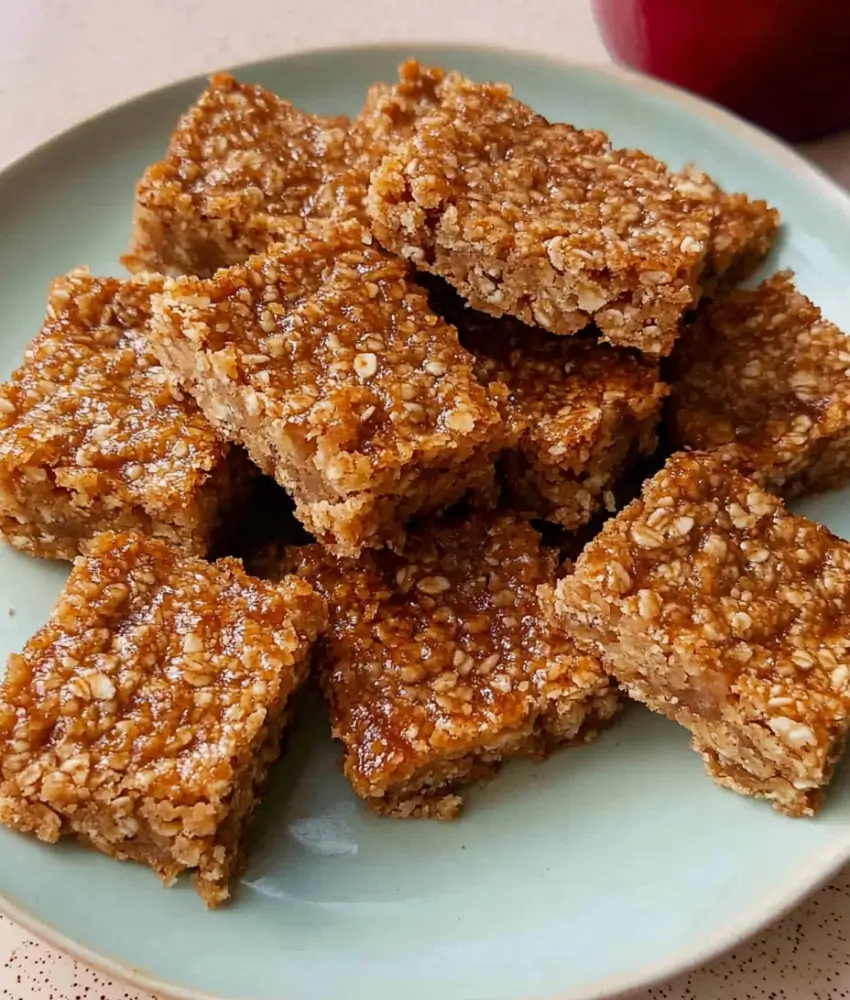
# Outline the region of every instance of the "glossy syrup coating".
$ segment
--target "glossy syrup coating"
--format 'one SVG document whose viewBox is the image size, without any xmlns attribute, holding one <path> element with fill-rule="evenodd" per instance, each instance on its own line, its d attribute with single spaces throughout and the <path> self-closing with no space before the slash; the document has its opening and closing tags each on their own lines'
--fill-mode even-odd
<svg viewBox="0 0 850 1000">
<path fill-rule="evenodd" d="M 663 356 L 670 353 L 682 314 L 705 292 L 718 292 L 725 279 L 739 280 L 753 269 L 771 246 L 779 220 L 775 211 L 742 195 L 727 195 L 712 180 L 690 168 L 678 174 L 640 150 L 614 150 L 604 133 L 550 123 L 513 97 L 505 84 L 477 84 L 457 74 L 407 63 L 401 67 L 399 87 L 414 95 L 395 116 L 399 122 L 387 155 L 372 176 L 367 206 L 375 235 L 385 246 L 413 261 L 417 267 L 446 277 L 474 307 L 497 316 L 508 313 L 558 334 L 571 334 L 595 322 L 609 342 Z"/>
<path fill-rule="evenodd" d="M 43 329 L 26 349 L 24 362 L 0 388 L 0 534 L 15 547 L 39 556 L 72 559 L 93 535 L 110 527 L 137 529 L 167 538 L 192 553 L 205 554 L 223 511 L 240 487 L 237 458 L 220 442 L 192 399 L 183 395 L 151 351 L 148 335 L 152 295 L 161 291 L 161 279 L 143 276 L 129 281 L 93 277 L 82 268 L 52 282 Z"/>
<path fill-rule="evenodd" d="M 446 71 L 439 67 L 426 67 L 411 58 L 399 66 L 397 81 L 393 83 L 377 82 L 370 87 L 363 107 L 353 123 L 353 129 L 361 138 L 362 148 L 369 158 L 371 169 L 375 168 L 394 144 L 411 136 L 419 119 L 439 105 L 439 89 L 446 76 Z"/>
<path fill-rule="evenodd" d="M 475 83 L 450 73 L 439 86 L 440 106 L 419 119 L 412 138 L 396 145 L 373 174 L 367 206 L 376 236 L 386 247 L 450 281 L 474 307 L 498 316 L 508 312 L 554 333 L 571 334 L 595 321 L 607 340 L 655 354 L 669 354 L 682 313 L 695 302 L 715 214 L 714 201 L 651 157 L 637 151 L 613 149 L 604 133 L 551 124 L 513 97 L 507 85 Z"/>
<path fill-rule="evenodd" d="M 197 889 L 210 906 L 224 900 L 239 857 L 241 831 L 259 795 L 268 764 L 276 757 L 287 699 L 306 674 L 309 649 L 326 622 L 325 602 L 303 581 L 292 577 L 274 585 L 248 576 L 236 559 L 211 563 L 181 556 L 163 542 L 132 533 L 105 533 L 96 538 L 88 555 L 79 557 L 48 621 L 9 662 L 0 693 L 0 822 L 49 842 L 69 834 L 114 857 L 148 863 L 169 885 L 182 870 L 195 869 Z"/>
<path fill-rule="evenodd" d="M 360 142 L 349 134 L 350 122 L 342 116 L 323 117 L 306 114 L 262 87 L 241 83 L 225 72 L 212 77 L 208 88 L 178 122 L 164 159 L 150 166 L 137 186 L 133 242 L 123 262 L 133 271 L 152 270 L 172 274 L 212 274 L 216 268 L 244 261 L 250 254 L 260 252 L 270 243 L 310 227 L 320 228 L 329 219 L 364 218 L 363 207 L 370 163 L 362 157 Z"/>
<path fill-rule="evenodd" d="M 713 179 L 690 165 L 681 174 L 683 181 L 692 183 L 703 197 L 711 198 L 715 202 L 716 212 L 712 225 L 709 247 L 700 283 L 703 296 L 711 298 L 726 293 L 756 270 L 772 247 L 778 234 L 780 223 L 780 214 L 763 200 L 750 198 L 743 193 L 726 193 Z"/>
<path fill-rule="evenodd" d="M 403 553 L 367 552 L 357 561 L 332 559 L 318 545 L 290 551 L 289 562 L 328 598 L 330 625 L 322 649 L 320 678 L 329 706 L 334 734 L 345 746 L 345 770 L 356 792 L 378 810 L 395 815 L 453 817 L 461 805 L 458 786 L 490 770 L 504 757 L 543 751 L 551 743 L 585 741 L 617 710 L 618 696 L 596 657 L 580 653 L 569 637 L 540 616 L 536 587 L 554 580 L 555 560 L 528 523 L 510 512 L 453 520 L 431 519 L 409 535 Z"/>
<path fill-rule="evenodd" d="M 486 487 L 492 480 L 495 455 L 501 443 L 502 425 L 497 408 L 474 377 L 471 356 L 458 344 L 457 331 L 430 311 L 424 291 L 409 279 L 405 263 L 366 243 L 368 235 L 355 226 L 341 229 L 324 240 L 293 241 L 206 280 L 187 278 L 168 280 L 154 321 L 153 340 L 158 354 L 195 397 L 212 424 L 226 437 L 244 444 L 256 464 L 294 494 L 298 516 L 313 533 L 340 554 L 356 555 L 363 546 L 379 546 L 398 539 L 410 514 L 450 505 L 471 486 Z"/>
<path fill-rule="evenodd" d="M 815 811 L 843 746 L 850 707 L 850 546 L 821 526 L 787 512 L 781 501 L 727 466 L 715 454 L 695 452 L 674 454 L 662 471 L 645 483 L 641 497 L 605 525 L 583 551 L 572 573 L 558 584 L 553 598 L 554 614 L 589 650 L 597 651 L 630 695 L 688 727 L 712 774 L 722 783 L 748 794 L 768 798 L 780 809 L 797 816 Z"/>
<path fill-rule="evenodd" d="M 841 330 L 823 318 L 819 309 L 796 288 L 791 272 L 780 272 L 754 289 L 740 290 L 705 309 L 687 329 L 673 358 L 672 434 L 678 444 L 700 449 L 720 448 L 727 459 L 768 486 L 790 496 L 840 486 L 847 478 L 850 461 L 850 345 Z"/>
<path fill-rule="evenodd" d="M 509 444 L 501 458 L 512 503 L 528 515 L 549 520 L 573 531 L 587 523 L 602 506 L 612 510 L 614 484 L 639 458 L 655 452 L 661 406 L 668 389 L 660 379 L 658 364 L 633 352 L 598 343 L 593 336 L 554 337 L 506 316 L 498 319 L 468 308 L 450 313 L 457 324 L 463 345 L 473 354 L 475 375 L 485 387 L 499 381 L 507 391 L 499 398 Z"/>
</svg>

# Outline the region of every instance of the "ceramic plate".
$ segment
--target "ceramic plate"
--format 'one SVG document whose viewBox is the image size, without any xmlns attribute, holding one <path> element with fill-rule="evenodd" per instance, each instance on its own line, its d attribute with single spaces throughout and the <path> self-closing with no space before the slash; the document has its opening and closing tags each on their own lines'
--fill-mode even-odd
<svg viewBox="0 0 850 1000">
<path fill-rule="evenodd" d="M 317 706 L 308 706 L 298 719 L 289 752 L 278 767 L 255 832 L 248 866 L 230 908 L 208 914 L 187 884 L 166 892 L 146 868 L 114 862 L 69 844 L 51 848 L 4 830 L 0 836 L 2 908 L 51 941 L 143 988 L 188 997 L 206 994 L 242 1000 L 485 1000 L 601 997 L 666 976 L 714 955 L 773 918 L 850 858 L 850 767 L 839 772 L 827 808 L 817 820 L 792 820 L 712 785 L 681 728 L 635 706 L 592 746 L 554 755 L 547 763 L 509 765 L 499 779 L 470 793 L 464 817 L 455 824 L 392 821 L 369 816 L 349 791 Z M 780 144 L 707 104 L 640 77 L 562 64 L 514 52 L 421 46 L 415 54 L 478 78 L 509 81 L 521 97 L 550 118 L 609 131 L 617 145 L 641 147 L 679 167 L 692 159 L 727 187 L 764 197 L 781 210 L 786 230 L 770 265 L 793 267 L 801 287 L 838 325 L 850 330 L 850 203 L 830 182 Z M 198 78 L 141 98 L 79 126 L 36 151 L 0 175 L 0 304 L 0 366 L 8 373 L 40 325 L 49 278 L 83 262 L 97 272 L 118 273 L 117 258 L 127 245 L 134 183 L 148 163 L 160 157 L 175 119 L 203 88 Z M 409 49 L 374 47 L 299 55 L 235 71 L 314 112 L 356 112 L 371 81 L 390 78 Z M 66 575 L 66 567 L 32 560 L 4 548 L 0 552 L 0 653 L 16 650 L 44 620 Z M 850 538 L 850 491 L 803 503 L 802 510 Z"/>
</svg>

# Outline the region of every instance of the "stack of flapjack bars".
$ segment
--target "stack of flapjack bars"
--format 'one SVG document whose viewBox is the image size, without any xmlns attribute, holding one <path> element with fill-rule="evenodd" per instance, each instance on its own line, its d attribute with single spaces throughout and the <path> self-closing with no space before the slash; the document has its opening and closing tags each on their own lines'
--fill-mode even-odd
<svg viewBox="0 0 850 1000">
<path fill-rule="evenodd" d="M 850 705 L 850 547 L 820 526 L 786 511 L 782 499 L 841 485 L 850 467 L 850 346 L 783 272 L 740 289 L 764 263 L 779 230 L 779 215 L 763 201 L 727 192 L 693 166 L 675 170 L 644 152 L 614 148 L 605 133 L 550 122 L 511 95 L 511 88 L 407 61 L 396 82 L 373 85 L 357 118 L 312 116 L 264 89 L 219 73 L 176 125 L 164 158 L 147 169 L 137 188 L 128 278 L 96 277 L 80 267 L 52 283 L 44 325 L 0 394 L 0 531 L 8 544 L 30 555 L 74 562 L 50 620 L 9 661 L 0 695 L 0 822 L 50 842 L 69 834 L 110 855 L 147 862 L 169 883 L 188 869 L 209 906 L 225 900 L 240 862 L 240 844 L 302 683 L 312 676 L 320 687 L 351 786 L 377 813 L 454 818 L 465 783 L 493 774 L 503 759 L 590 741 L 629 696 L 683 724 L 718 783 L 769 801 L 791 816 L 814 813 L 842 748 Z"/>
</svg>

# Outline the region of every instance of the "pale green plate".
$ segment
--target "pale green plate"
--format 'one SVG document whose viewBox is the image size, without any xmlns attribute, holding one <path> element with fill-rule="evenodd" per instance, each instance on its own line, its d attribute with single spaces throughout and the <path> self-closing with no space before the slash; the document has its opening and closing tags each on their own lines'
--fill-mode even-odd
<svg viewBox="0 0 850 1000">
<path fill-rule="evenodd" d="M 663 977 L 711 956 L 777 915 L 850 857 L 850 767 L 839 773 L 826 811 L 815 821 L 792 820 L 717 788 L 706 779 L 682 729 L 635 707 L 593 746 L 556 755 L 547 764 L 509 766 L 497 781 L 472 791 L 464 818 L 455 824 L 394 821 L 367 816 L 339 773 L 336 750 L 315 710 L 299 718 L 291 751 L 278 769 L 262 814 L 247 870 L 230 909 L 208 914 L 188 885 L 166 892 L 144 867 L 116 863 L 71 845 L 51 848 L 5 831 L 0 836 L 2 908 L 44 936 L 141 987 L 194 997 L 204 993 L 247 1000 L 512 1000 L 598 997 Z M 839 324 L 850 330 L 850 204 L 839 191 L 787 149 L 721 111 L 647 80 L 501 51 L 422 47 L 415 54 L 479 78 L 509 81 L 523 99 L 551 118 L 609 130 L 617 144 L 639 146 L 677 165 L 693 160 L 727 186 L 765 197 L 781 210 L 787 228 L 772 264 L 794 267 L 801 287 Z M 110 273 L 127 244 L 133 185 L 145 166 L 162 153 L 173 121 L 203 86 L 195 79 L 128 104 L 64 134 L 0 175 L 0 298 L 3 328 L 0 365 L 8 372 L 40 325 L 48 280 L 79 263 Z M 356 112 L 369 82 L 390 77 L 408 49 L 368 48 L 301 55 L 236 71 L 313 111 Z M 66 570 L 4 551 L 0 552 L 0 653 L 16 650 L 46 617 Z M 850 537 L 846 490 L 808 504 L 808 511 Z"/>
</svg>

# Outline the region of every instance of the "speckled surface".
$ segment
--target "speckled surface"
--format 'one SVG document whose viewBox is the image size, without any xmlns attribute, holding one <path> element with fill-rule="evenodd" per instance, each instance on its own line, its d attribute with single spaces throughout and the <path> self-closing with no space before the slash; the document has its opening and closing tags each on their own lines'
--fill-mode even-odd
<svg viewBox="0 0 850 1000">
<path fill-rule="evenodd" d="M 712 964 L 664 985 L 630 995 L 632 1000 L 848 1000 L 850 990 L 850 869 L 845 872 L 769 931 Z M 0 999 L 14 1000 L 150 1000 L 150 994 L 140 993 L 84 966 L 29 935 L 25 930 L 0 917 Z"/>
<path fill-rule="evenodd" d="M 531 49 L 582 61 L 608 61 L 590 15 L 589 0 L 467 0 L 422 0 L 417 4 L 399 4 L 397 0 L 364 0 L 356 5 L 343 0 L 253 0 L 249 6 L 221 0 L 137 0 L 132 6 L 107 0 L 0 0 L 0 167 L 73 123 L 134 95 L 199 72 L 296 50 L 364 41 L 410 39 L 467 41 Z M 834 1000 L 850 997 L 850 873 L 850 868 L 764 935 L 709 966 L 666 985 L 634 995 L 640 1000 Z M 136 1000 L 147 995 L 125 988 L 48 947 L 0 916 L 0 997 L 12 1000 Z M 850 132 L 808 147 L 806 152 L 836 178 L 850 187 Z"/>
<path fill-rule="evenodd" d="M 846 871 L 769 931 L 714 963 L 691 974 L 677 978 L 674 982 L 634 995 L 637 1000 L 764 1000 L 840 1000 L 850 997 L 850 954 L 847 949 L 850 938 L 850 871 Z"/>
</svg>

